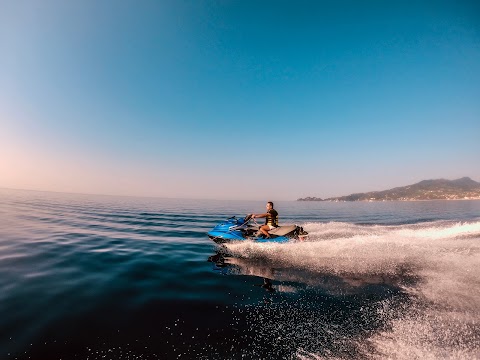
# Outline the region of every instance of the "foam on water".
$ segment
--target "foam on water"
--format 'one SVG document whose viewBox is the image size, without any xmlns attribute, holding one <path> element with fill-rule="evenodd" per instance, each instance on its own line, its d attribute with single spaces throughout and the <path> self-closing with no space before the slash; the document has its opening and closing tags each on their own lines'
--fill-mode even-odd
<svg viewBox="0 0 480 360">
<path fill-rule="evenodd" d="M 384 323 L 382 330 L 373 332 L 365 339 L 358 340 L 357 353 L 369 358 L 424 359 L 450 358 L 459 359 L 480 358 L 480 221 L 461 222 L 438 221 L 427 223 L 395 226 L 363 225 L 336 222 L 324 223 L 307 223 L 303 226 L 310 234 L 308 242 L 298 242 L 286 244 L 258 244 L 250 242 L 228 245 L 229 250 L 238 257 L 249 259 L 265 259 L 290 269 L 304 270 L 319 276 L 332 275 L 339 277 L 352 287 L 371 282 L 390 282 L 402 289 L 409 297 L 409 301 L 402 305 L 385 300 L 376 305 L 375 311 Z M 303 359 L 333 358 L 327 354 L 311 352 L 298 348 L 297 357 Z M 315 326 L 330 326 L 319 321 Z"/>
</svg>

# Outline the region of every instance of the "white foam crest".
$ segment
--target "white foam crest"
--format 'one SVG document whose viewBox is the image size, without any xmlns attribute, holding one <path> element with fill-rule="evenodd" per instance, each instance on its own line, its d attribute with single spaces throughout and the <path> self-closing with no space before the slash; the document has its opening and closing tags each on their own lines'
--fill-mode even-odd
<svg viewBox="0 0 480 360">
<path fill-rule="evenodd" d="M 469 223 L 461 222 L 456 223 L 441 222 L 429 223 L 422 225 L 413 225 L 404 229 L 398 229 L 399 234 L 408 237 L 422 238 L 430 240 L 439 239 L 452 239 L 460 237 L 467 237 L 473 235 L 480 236 L 480 222 Z"/>
<path fill-rule="evenodd" d="M 396 234 L 412 238 L 426 238 L 431 239 L 452 238 L 461 236 L 480 235 L 480 221 L 474 222 L 459 222 L 437 221 L 425 223 L 394 226 L 390 225 L 361 225 L 339 222 L 317 223 L 307 223 L 302 226 L 309 232 L 309 237 L 311 241 L 329 240 L 340 238 L 348 238 L 358 236 Z"/>
<path fill-rule="evenodd" d="M 348 238 L 361 235 L 367 235 L 376 233 L 379 229 L 375 226 L 364 226 L 346 223 L 338 222 L 329 222 L 327 223 L 307 223 L 303 225 L 304 229 L 309 232 L 309 237 L 310 241 L 323 240 L 329 240 L 341 238 Z"/>
</svg>

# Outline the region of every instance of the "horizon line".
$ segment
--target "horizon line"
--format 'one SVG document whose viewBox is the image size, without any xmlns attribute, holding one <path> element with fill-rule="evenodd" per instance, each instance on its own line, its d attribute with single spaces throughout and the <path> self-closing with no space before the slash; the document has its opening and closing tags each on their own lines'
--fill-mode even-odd
<svg viewBox="0 0 480 360">
<path fill-rule="evenodd" d="M 156 199 L 179 200 L 197 200 L 220 201 L 263 201 L 265 200 L 253 199 L 225 199 L 203 198 L 174 197 L 158 196 L 151 195 L 151 196 L 142 195 L 108 194 L 95 193 L 73 192 L 66 191 L 44 190 L 34 189 L 16 188 L 6 187 L 0 186 L 0 190 L 26 191 L 33 192 L 43 192 L 61 194 L 79 195 L 88 196 L 94 196 L 117 197 L 142 198 L 149 199 Z M 275 200 L 275 202 L 296 202 L 297 199 L 293 200 Z"/>
</svg>

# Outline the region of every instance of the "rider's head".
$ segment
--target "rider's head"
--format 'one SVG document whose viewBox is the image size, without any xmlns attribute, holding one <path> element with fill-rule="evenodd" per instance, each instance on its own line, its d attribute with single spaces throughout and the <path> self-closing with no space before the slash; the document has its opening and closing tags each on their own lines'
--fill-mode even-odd
<svg viewBox="0 0 480 360">
<path fill-rule="evenodd" d="M 270 201 L 266 203 L 268 204 L 266 205 L 267 209 L 273 209 L 274 205 L 273 202 Z"/>
</svg>

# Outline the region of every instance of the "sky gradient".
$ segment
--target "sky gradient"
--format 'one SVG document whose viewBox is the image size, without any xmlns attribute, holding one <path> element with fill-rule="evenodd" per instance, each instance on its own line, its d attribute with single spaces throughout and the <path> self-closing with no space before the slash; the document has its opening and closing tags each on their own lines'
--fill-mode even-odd
<svg viewBox="0 0 480 360">
<path fill-rule="evenodd" d="M 470 177 L 480 182 L 480 3 L 476 1 L 74 1 L 19 1 L 0 1 L 0 187 L 120 195 L 226 199 L 292 200 L 304 196 L 330 197 L 407 185 L 425 179 Z"/>
</svg>

